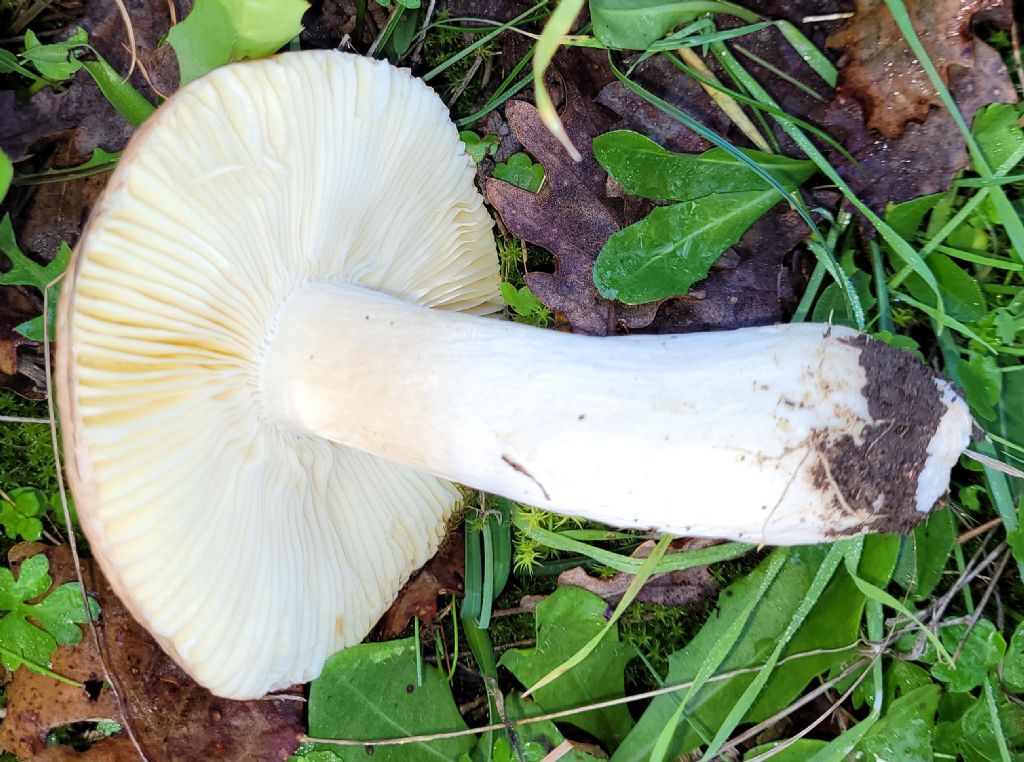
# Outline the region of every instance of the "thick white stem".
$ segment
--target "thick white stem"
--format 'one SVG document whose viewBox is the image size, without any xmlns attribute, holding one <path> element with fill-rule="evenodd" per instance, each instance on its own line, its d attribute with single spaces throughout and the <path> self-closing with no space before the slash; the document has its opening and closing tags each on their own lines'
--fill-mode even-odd
<svg viewBox="0 0 1024 762">
<path fill-rule="evenodd" d="M 908 528 L 945 493 L 950 470 L 972 429 L 966 406 L 946 385 L 923 368 L 847 329 L 810 324 L 777 326 L 707 334 L 594 338 L 536 329 L 509 322 L 429 309 L 350 284 L 316 284 L 301 288 L 282 310 L 264 363 L 263 392 L 268 416 L 283 426 L 357 448 L 480 489 L 518 501 L 619 526 L 651 527 L 674 534 L 724 537 L 776 544 L 815 542 L 858 531 Z M 904 398 L 879 400 L 901 384 Z M 900 378 L 873 378 L 891 372 Z"/>
</svg>

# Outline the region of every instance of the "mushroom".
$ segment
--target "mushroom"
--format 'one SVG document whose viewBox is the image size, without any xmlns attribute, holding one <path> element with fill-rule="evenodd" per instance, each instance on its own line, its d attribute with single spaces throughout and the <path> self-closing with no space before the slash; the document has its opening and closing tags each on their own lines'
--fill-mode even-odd
<svg viewBox="0 0 1024 762">
<path fill-rule="evenodd" d="M 93 555 L 128 608 L 192 677 L 218 695 L 245 699 L 316 677 L 329 653 L 362 640 L 413 571 L 434 552 L 462 495 L 452 482 L 613 525 L 773 544 L 817 542 L 866 531 L 906 530 L 939 502 L 973 425 L 965 404 L 947 383 L 905 354 L 844 328 L 805 324 L 675 336 L 584 337 L 480 317 L 498 310 L 498 265 L 489 217 L 474 186 L 474 169 L 437 95 L 402 69 L 353 55 L 316 50 L 228 66 L 186 86 L 164 104 L 133 138 L 87 226 L 64 287 L 59 322 L 58 391 L 70 480 Z"/>
</svg>

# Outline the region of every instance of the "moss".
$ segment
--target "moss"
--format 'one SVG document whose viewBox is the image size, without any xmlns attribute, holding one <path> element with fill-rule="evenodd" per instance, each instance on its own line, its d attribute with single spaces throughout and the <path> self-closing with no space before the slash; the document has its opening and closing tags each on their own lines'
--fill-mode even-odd
<svg viewBox="0 0 1024 762">
<path fill-rule="evenodd" d="M 482 70 L 488 57 L 500 54 L 500 36 L 493 39 L 452 65 L 440 74 L 438 80 L 431 83 L 442 95 L 447 102 L 460 89 L 479 58 L 483 60 L 451 108 L 454 118 L 463 117 L 477 110 L 484 100 L 485 85 Z M 432 70 L 472 44 L 480 35 L 442 26 L 435 26 L 425 38 L 423 48 L 424 71 Z M 437 23 L 442 24 L 451 17 L 447 10 L 437 13 Z M 493 76 L 487 86 L 493 89 L 499 82 Z M 481 35 L 490 30 L 485 28 L 480 31 Z"/>
<path fill-rule="evenodd" d="M 50 428 L 46 424 L 24 423 L 10 423 L 0 421 L 0 488 L 6 491 L 20 486 L 34 486 L 49 494 L 57 490 L 57 482 Z M 0 416 L 10 416 L 46 418 L 48 414 L 45 401 L 33 401 L 21 397 L 8 390 L 0 390 Z"/>
</svg>

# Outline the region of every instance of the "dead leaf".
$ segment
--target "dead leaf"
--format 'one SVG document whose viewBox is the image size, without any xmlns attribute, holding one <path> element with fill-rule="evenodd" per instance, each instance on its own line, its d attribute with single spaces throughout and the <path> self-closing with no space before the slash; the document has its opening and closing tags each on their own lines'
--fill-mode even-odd
<svg viewBox="0 0 1024 762">
<path fill-rule="evenodd" d="M 50 747 L 32 757 L 33 762 L 74 762 L 79 759 L 88 762 L 138 762 L 139 758 L 137 751 L 129 739 L 121 736 L 102 739 L 84 751 L 80 752 L 68 746 L 56 746 Z"/>
<path fill-rule="evenodd" d="M 505 114 L 514 136 L 545 169 L 547 179 L 540 192 L 535 194 L 491 178 L 486 183 L 486 200 L 498 210 L 507 228 L 514 234 L 551 252 L 558 259 L 555 273 L 530 272 L 526 276 L 526 283 L 546 306 L 563 314 L 576 332 L 593 335 L 611 335 L 620 323 L 632 329 L 646 325 L 653 319 L 657 305 L 628 306 L 601 298 L 593 284 L 592 271 L 597 255 L 608 238 L 621 227 L 604 195 L 605 174 L 590 150 L 591 141 L 600 131 L 570 104 L 562 116 L 567 133 L 584 155 L 583 162 L 575 163 L 542 123 L 535 107 L 523 101 L 511 101 L 506 105 Z"/>
<path fill-rule="evenodd" d="M 461 527 L 451 532 L 438 552 L 415 575 L 403 588 L 395 601 L 383 616 L 379 625 L 380 638 L 384 640 L 396 638 L 406 630 L 414 617 L 418 618 L 422 624 L 428 627 L 432 626 L 438 611 L 438 599 L 445 596 L 460 595 L 464 592 L 464 535 Z"/>
<path fill-rule="evenodd" d="M 689 606 L 708 599 L 717 593 L 718 584 L 705 565 L 684 570 L 653 575 L 642 587 L 636 599 L 645 602 L 671 606 Z M 612 605 L 618 603 L 635 576 L 622 571 L 609 578 L 602 579 L 591 576 L 581 567 L 575 567 L 560 574 L 558 580 L 560 586 L 570 585 L 584 588 L 596 594 Z M 719 541 L 699 539 L 682 539 L 673 541 L 667 553 L 674 553 L 696 550 L 714 545 Z M 646 541 L 633 552 L 632 558 L 646 558 L 655 547 L 655 541 Z"/>
<path fill-rule="evenodd" d="M 304 706 L 295 692 L 248 702 L 219 699 L 193 682 L 157 645 L 146 631 L 131 618 L 100 573 L 86 560 L 83 575 L 88 590 L 94 591 L 101 607 L 100 633 L 106 664 L 119 687 L 126 717 L 149 760 L 287 760 L 303 735 Z M 34 738 L 49 731 L 51 719 L 30 704 L 15 703 L 33 676 L 22 667 L 14 673 L 8 691 L 8 717 L 0 731 L 0 738 Z M 58 584 L 75 578 L 69 548 L 24 543 L 11 550 L 12 563 L 41 551 L 51 559 L 51 575 Z M 72 650 L 81 665 L 97 664 L 92 640 L 88 635 Z M 101 686 L 95 702 L 71 704 L 64 711 L 86 713 L 102 702 L 113 701 L 108 689 Z M 120 747 L 104 746 L 96 759 L 119 760 L 116 756 L 101 756 L 116 753 Z M 120 722 L 123 718 L 116 712 L 102 715 Z M 14 717 L 21 717 L 25 725 L 10 724 Z"/>
<path fill-rule="evenodd" d="M 830 48 L 842 50 L 840 93 L 853 97 L 862 104 L 866 112 L 868 126 L 888 138 L 898 138 L 909 121 L 922 122 L 927 118 L 931 107 L 942 105 L 934 87 L 898 28 L 884 0 L 856 0 L 856 14 L 845 28 L 829 37 L 827 43 Z M 949 85 L 953 67 L 972 68 L 975 64 L 975 41 L 971 29 L 971 20 L 974 14 L 1002 5 L 1001 0 L 907 0 L 905 5 L 921 42 L 945 83 Z"/>
</svg>

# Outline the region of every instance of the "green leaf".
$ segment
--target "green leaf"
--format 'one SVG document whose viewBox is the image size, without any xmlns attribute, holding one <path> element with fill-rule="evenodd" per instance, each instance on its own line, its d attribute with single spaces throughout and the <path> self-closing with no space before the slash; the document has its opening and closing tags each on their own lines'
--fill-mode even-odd
<svg viewBox="0 0 1024 762">
<path fill-rule="evenodd" d="M 49 560 L 41 554 L 26 559 L 22 564 L 19 576 L 15 579 L 10 569 L 0 567 L 0 610 L 8 612 L 0 621 L 0 649 L 4 666 L 11 671 L 22 665 L 39 672 L 48 665 L 58 645 L 69 645 L 79 643 L 82 634 L 79 626 L 98 616 L 99 608 L 95 601 L 89 600 L 90 612 L 85 612 L 82 603 L 81 589 L 77 583 L 68 583 L 60 586 L 42 600 L 32 604 L 26 602 L 45 594 L 53 584 L 49 572 Z"/>
<path fill-rule="evenodd" d="M 1000 167 L 1024 148 L 1024 133 L 1019 124 L 1021 114 L 1018 106 L 1007 104 L 992 104 L 978 111 L 974 119 L 972 130 L 979 147 L 992 167 Z M 1014 167 L 1013 166 L 1004 168 L 1008 174 Z"/>
<path fill-rule="evenodd" d="M 301 19 L 308 7 L 306 0 L 196 0 L 192 10 L 186 18 L 169 31 L 168 39 L 177 54 L 182 85 L 226 63 L 249 58 L 261 58 L 275 53 L 302 31 Z"/>
<path fill-rule="evenodd" d="M 996 716 L 998 720 L 998 729 L 993 721 L 992 712 L 983 696 L 973 704 L 962 716 L 956 739 L 957 748 L 965 762 L 996 761 L 1004 759 L 1000 751 L 1000 739 L 1006 744 L 1013 760 L 1019 760 L 1024 752 L 1024 710 L 1018 705 L 1003 698 L 996 702 Z"/>
<path fill-rule="evenodd" d="M 955 693 L 970 691 L 984 683 L 990 670 L 998 664 L 1006 649 L 1006 642 L 993 623 L 986 619 L 980 619 L 970 631 L 961 648 L 960 643 L 967 631 L 967 624 L 957 624 L 943 627 L 940 633 L 940 640 L 950 653 L 954 653 L 959 646 L 961 649 L 955 667 L 949 667 L 939 662 L 931 668 L 932 675 L 938 680 L 947 684 L 948 690 Z"/>
<path fill-rule="evenodd" d="M 928 519 L 915 528 L 913 536 L 915 551 L 915 580 L 911 590 L 915 598 L 921 599 L 928 598 L 938 583 L 945 569 L 957 535 L 955 519 L 951 511 L 944 509 L 930 515 Z"/>
<path fill-rule="evenodd" d="M 533 293 L 527 285 L 517 289 L 511 283 L 502 282 L 499 288 L 503 299 L 513 310 L 518 316 L 533 324 L 545 324 L 550 316 L 549 312 Z"/>
<path fill-rule="evenodd" d="M 320 676 L 311 683 L 308 707 L 310 736 L 320 738 L 382 739 L 457 730 L 466 728 L 453 699 L 447 682 L 437 669 L 428 668 L 424 672 L 422 686 L 416 686 L 415 641 L 411 638 L 385 643 L 367 643 L 342 650 L 328 659 Z M 369 752 L 366 746 L 350 747 L 316 745 L 312 748 L 318 752 L 334 752 L 338 760 L 363 762 L 372 752 L 374 762 L 450 761 L 469 751 L 475 742 L 471 736 L 436 741 L 373 747 Z"/>
<path fill-rule="evenodd" d="M 999 402 L 1002 389 L 1002 375 L 995 360 L 991 355 L 984 355 L 971 351 L 966 360 L 960 358 L 958 365 L 959 378 L 971 409 L 975 414 L 987 420 L 993 420 L 996 416 L 996 407 Z"/>
<path fill-rule="evenodd" d="M 51 81 L 58 82 L 67 80 L 82 68 L 82 62 L 73 56 L 73 50 L 88 45 L 88 36 L 84 29 L 77 29 L 73 35 L 64 42 L 42 45 L 33 31 L 27 30 L 25 34 L 25 48 L 21 59 L 32 63 L 42 76 Z"/>
<path fill-rule="evenodd" d="M 47 266 L 40 265 L 27 257 L 17 245 L 8 213 L 0 221 L 0 251 L 9 258 L 13 266 L 5 273 L 0 273 L 0 285 L 12 285 L 31 286 L 37 288 L 41 294 L 46 292 L 47 285 L 58 278 L 66 270 L 71 254 L 71 250 L 66 243 L 62 242 L 54 259 Z M 42 316 L 15 327 L 16 331 L 32 341 L 42 341 L 44 337 Z M 48 298 L 48 316 L 51 338 L 55 324 L 57 306 L 61 283 L 58 282 L 50 292 Z"/>
<path fill-rule="evenodd" d="M 1024 693 L 1024 622 L 1020 622 L 1014 632 L 1002 661 L 1002 676 L 1005 687 L 1013 693 Z"/>
<path fill-rule="evenodd" d="M 467 154 L 473 159 L 474 163 L 479 164 L 485 156 L 494 154 L 498 147 L 498 139 L 496 135 L 489 135 L 482 137 L 476 133 L 470 130 L 463 130 L 459 134 L 461 140 L 463 141 Z"/>
<path fill-rule="evenodd" d="M 593 142 L 594 155 L 606 170 L 628 192 L 634 195 L 661 200 L 687 201 L 714 194 L 768 189 L 771 185 L 747 165 L 721 148 L 713 148 L 699 155 L 670 152 L 641 134 L 625 130 L 606 133 L 596 137 Z M 788 189 L 795 189 L 815 171 L 814 163 L 742 148 L 743 153 Z"/>
<path fill-rule="evenodd" d="M 104 96 L 127 121 L 134 126 L 139 126 L 155 111 L 155 107 L 147 100 L 99 54 L 95 54 L 96 60 L 83 62 L 83 66 L 92 77 Z"/>
<path fill-rule="evenodd" d="M 495 178 L 525 190 L 535 193 L 540 190 L 545 179 L 545 171 L 542 165 L 538 163 L 535 164 L 527 154 L 521 152 L 510 156 L 507 162 L 500 162 L 495 165 L 493 172 Z"/>
<path fill-rule="evenodd" d="M 38 517 L 44 515 L 48 509 L 49 505 L 44 494 L 36 488 L 23 487 L 11 490 L 8 494 L 9 500 L 0 498 L 0 523 L 4 528 L 4 532 L 9 539 L 15 540 L 19 538 L 32 541 L 38 540 L 42 532 L 42 525 Z"/>
<path fill-rule="evenodd" d="M 898 235 L 907 240 L 913 240 L 927 215 L 943 197 L 944 194 L 932 194 L 896 204 L 889 204 L 885 211 L 885 220 Z"/>
<path fill-rule="evenodd" d="M 0 201 L 2 201 L 10 187 L 13 176 L 13 165 L 7 154 L 0 150 Z"/>
<path fill-rule="evenodd" d="M 928 258 L 927 263 L 937 282 L 949 316 L 963 322 L 970 322 L 981 319 L 986 313 L 985 300 L 977 281 L 946 255 L 938 252 L 933 252 Z M 934 292 L 918 274 L 910 274 L 904 281 L 906 288 L 914 298 L 930 307 L 934 307 L 936 303 Z"/>
<path fill-rule="evenodd" d="M 642 50 L 678 26 L 693 20 L 704 13 L 723 13 L 735 16 L 749 23 L 758 20 L 757 15 L 732 3 L 696 0 L 590 0 L 589 5 L 595 34 L 600 41 L 612 48 Z"/>
<path fill-rule="evenodd" d="M 826 548 L 812 546 L 790 549 L 787 560 L 763 598 L 758 595 L 771 563 L 771 557 L 720 593 L 717 608 L 698 633 L 683 649 L 671 655 L 666 686 L 692 681 L 706 658 L 740 615 L 752 606 L 753 610 L 742 631 L 742 635 L 718 670 L 718 674 L 762 665 L 775 648 L 804 599 L 826 555 Z M 864 599 L 841 568 L 789 643 L 782 658 L 814 649 L 838 648 L 857 641 Z M 707 682 L 696 695 L 689 699 L 682 723 L 675 727 L 668 758 L 673 759 L 697 747 L 715 734 L 719 724 L 753 680 L 755 673 L 744 673 L 722 680 Z M 799 696 L 813 678 L 857 657 L 855 649 L 836 653 L 816 653 L 777 666 L 743 722 L 757 722 L 770 716 Z M 674 694 L 655 698 L 613 757 L 613 762 L 638 762 L 648 759 L 661 731 L 668 726 L 679 702 L 679 696 Z"/>
<path fill-rule="evenodd" d="M 602 297 L 630 304 L 640 304 L 686 293 L 694 283 L 705 278 L 711 266 L 726 249 L 736 243 L 747 229 L 762 215 L 781 201 L 776 189 L 720 194 L 655 209 L 644 219 L 612 235 L 599 254 L 594 269 L 593 279 Z"/>
<path fill-rule="evenodd" d="M 828 745 L 825 741 L 801 739 L 791 744 L 787 744 L 785 748 L 777 752 L 772 751 L 782 743 L 780 742 L 768 743 L 754 747 L 745 753 L 743 760 L 751 760 L 769 752 L 773 752 L 770 757 L 773 762 L 805 762 Z"/>
<path fill-rule="evenodd" d="M 883 762 L 898 760 L 902 762 L 931 762 L 933 758 L 931 738 L 941 690 L 939 686 L 932 684 L 915 689 L 895 700 L 886 713 L 866 735 L 856 748 L 856 759 Z"/>
<path fill-rule="evenodd" d="M 527 762 L 541 762 L 557 747 L 564 741 L 564 737 L 552 721 L 545 721 L 517 726 L 515 731 L 523 759 Z M 519 693 L 512 693 L 506 698 L 505 705 L 506 714 L 510 721 L 541 715 L 543 711 L 536 703 L 523 699 Z M 493 743 L 491 762 L 521 762 L 512 749 L 507 735 L 500 735 Z M 559 757 L 560 762 L 590 762 L 599 758 L 576 749 L 572 749 L 563 756 Z M 481 745 L 489 740 L 486 736 L 481 739 Z"/>
<path fill-rule="evenodd" d="M 523 685 L 530 687 L 572 657 L 606 626 L 608 606 L 601 598 L 581 588 L 563 587 L 541 602 L 536 609 L 537 644 L 534 648 L 509 650 L 501 657 L 500 664 L 511 671 Z M 636 655 L 635 647 L 620 640 L 614 627 L 581 663 L 554 681 L 535 692 L 536 703 L 549 713 L 624 695 L 624 671 L 626 663 Z M 625 706 L 616 706 L 571 716 L 563 721 L 581 728 L 600 740 L 609 749 L 615 749 L 632 727 L 633 721 Z"/>
</svg>

